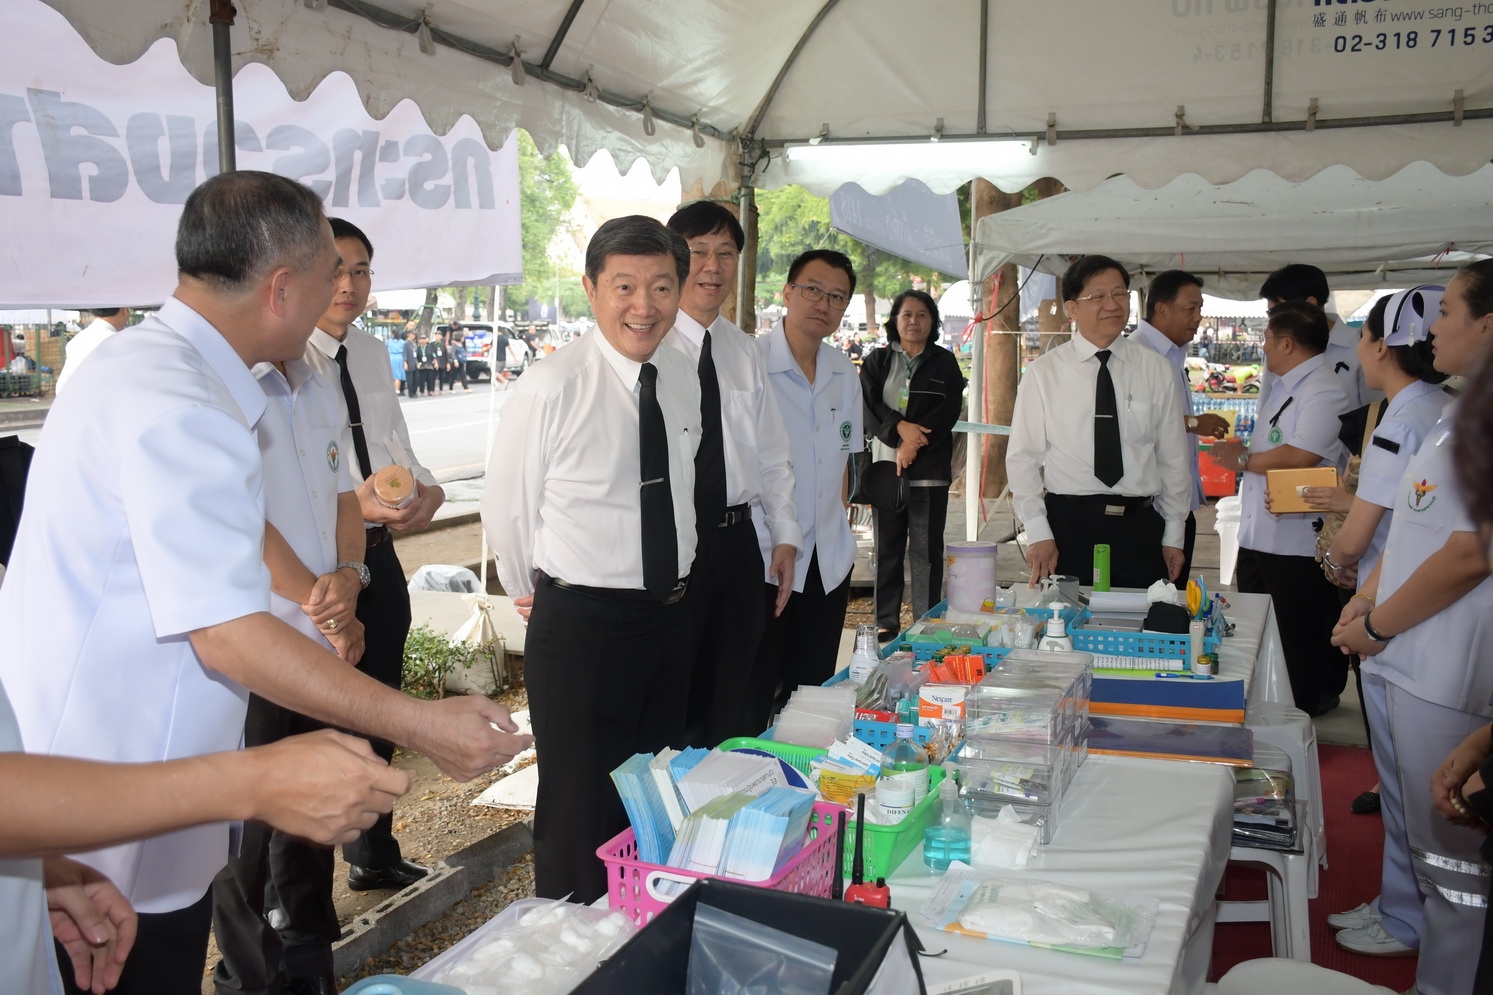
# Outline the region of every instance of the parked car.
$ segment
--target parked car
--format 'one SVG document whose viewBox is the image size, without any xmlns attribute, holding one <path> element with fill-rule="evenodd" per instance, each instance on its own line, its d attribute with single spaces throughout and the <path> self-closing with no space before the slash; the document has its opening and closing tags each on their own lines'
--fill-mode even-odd
<svg viewBox="0 0 1493 995">
<path fill-rule="evenodd" d="M 492 380 L 493 364 L 491 354 L 494 341 L 494 324 L 486 322 L 462 322 L 467 354 L 467 377 L 474 381 L 485 377 Z M 531 365 L 535 357 L 532 348 L 515 334 L 510 326 L 500 323 L 496 326 L 506 344 L 506 351 L 502 361 L 498 366 L 499 371 L 511 374 L 520 374 Z"/>
</svg>

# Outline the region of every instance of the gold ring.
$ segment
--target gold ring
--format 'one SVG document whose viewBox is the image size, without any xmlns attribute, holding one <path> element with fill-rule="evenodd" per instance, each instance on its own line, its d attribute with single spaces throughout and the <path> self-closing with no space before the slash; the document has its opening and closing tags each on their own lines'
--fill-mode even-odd
<svg viewBox="0 0 1493 995">
<path fill-rule="evenodd" d="M 333 630 L 337 629 L 337 622 L 335 618 L 333 618 L 327 621 L 327 628 Z"/>
</svg>

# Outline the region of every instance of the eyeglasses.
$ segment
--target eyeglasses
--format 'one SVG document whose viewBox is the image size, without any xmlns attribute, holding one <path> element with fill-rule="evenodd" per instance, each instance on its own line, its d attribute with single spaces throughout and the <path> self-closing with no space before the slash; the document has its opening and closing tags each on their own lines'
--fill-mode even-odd
<svg viewBox="0 0 1493 995">
<path fill-rule="evenodd" d="M 1074 298 L 1074 303 L 1084 303 L 1093 302 L 1102 305 L 1107 302 L 1112 302 L 1124 306 L 1129 306 L 1130 294 L 1127 289 L 1106 294 L 1095 294 Z"/>
<path fill-rule="evenodd" d="M 812 285 L 789 284 L 789 286 L 799 291 L 805 301 L 809 303 L 815 303 L 826 299 L 832 309 L 839 311 L 847 310 L 851 298 L 837 293 L 827 292 L 820 288 Z"/>
<path fill-rule="evenodd" d="M 690 252 L 692 260 L 703 262 L 713 258 L 724 264 L 729 264 L 735 262 L 740 254 L 734 249 L 711 250 L 691 247 Z"/>
<path fill-rule="evenodd" d="M 336 274 L 336 278 L 339 279 L 345 276 L 350 276 L 353 280 L 361 282 L 368 281 L 373 277 L 374 273 L 370 268 L 364 267 L 357 267 L 350 270 L 339 268 Z"/>
</svg>

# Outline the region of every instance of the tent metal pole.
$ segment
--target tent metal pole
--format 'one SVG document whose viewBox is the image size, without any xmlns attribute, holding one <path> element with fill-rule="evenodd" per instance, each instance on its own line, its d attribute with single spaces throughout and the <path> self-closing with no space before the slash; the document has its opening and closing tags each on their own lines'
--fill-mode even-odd
<svg viewBox="0 0 1493 995">
<path fill-rule="evenodd" d="M 1273 81 L 1277 16 L 1277 0 L 1268 0 L 1265 48 L 1265 72 L 1263 98 L 1262 122 L 1267 124 L 1273 122 Z"/>
<path fill-rule="evenodd" d="M 965 505 L 966 541 L 977 540 L 980 526 L 981 496 L 980 491 L 983 484 L 983 473 L 980 464 L 980 455 L 984 448 L 977 436 L 969 432 L 966 437 L 965 472 Z M 967 422 L 983 422 L 985 415 L 984 407 L 985 323 L 976 325 L 972 344 L 968 402 Z M 981 314 L 983 279 L 975 275 L 975 257 L 977 246 L 975 208 L 975 198 L 971 191 L 970 202 L 969 290 L 971 314 L 977 317 Z M 982 30 L 982 77 L 984 47 Z M 985 5 L 982 1 L 982 29 Z"/>
<path fill-rule="evenodd" d="M 230 0 L 212 0 L 209 17 L 212 28 L 214 61 L 214 78 L 216 101 L 217 135 L 220 172 L 236 171 L 236 130 L 234 112 L 231 43 L 230 33 L 236 12 Z"/>
<path fill-rule="evenodd" d="M 976 133 L 984 135 L 987 130 L 987 95 L 986 91 L 988 83 L 988 44 L 989 0 L 981 0 L 979 24 L 979 52 L 977 110 Z"/>
<path fill-rule="evenodd" d="M 738 193 L 739 219 L 744 235 L 744 248 L 738 274 L 736 321 L 738 325 L 748 336 L 755 336 L 757 327 L 755 308 L 755 291 L 759 238 L 755 200 L 755 178 L 756 164 L 752 142 L 744 140 L 741 145 L 741 179 Z"/>
<path fill-rule="evenodd" d="M 541 67 L 546 70 L 550 69 L 571 26 L 584 1 L 585 0 L 573 0 L 570 5 L 555 35 L 552 39 L 540 63 Z"/>
</svg>

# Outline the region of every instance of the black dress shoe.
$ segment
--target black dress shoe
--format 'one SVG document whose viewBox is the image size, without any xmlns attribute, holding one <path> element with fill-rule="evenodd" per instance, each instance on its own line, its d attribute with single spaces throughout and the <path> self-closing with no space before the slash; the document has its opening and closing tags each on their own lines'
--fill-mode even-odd
<svg viewBox="0 0 1493 995">
<path fill-rule="evenodd" d="M 336 979 L 330 975 L 312 977 L 288 977 L 281 988 L 285 995 L 337 995 Z"/>
<path fill-rule="evenodd" d="M 430 869 L 407 860 L 400 860 L 396 864 L 382 868 L 368 868 L 350 864 L 347 883 L 350 890 L 360 891 L 391 889 L 395 890 L 402 889 L 426 877 Z"/>
</svg>

